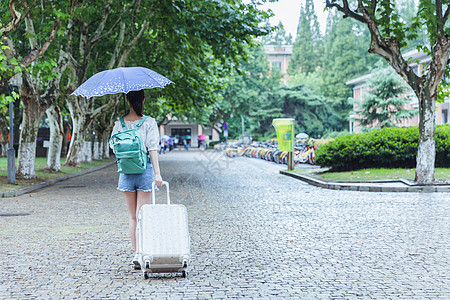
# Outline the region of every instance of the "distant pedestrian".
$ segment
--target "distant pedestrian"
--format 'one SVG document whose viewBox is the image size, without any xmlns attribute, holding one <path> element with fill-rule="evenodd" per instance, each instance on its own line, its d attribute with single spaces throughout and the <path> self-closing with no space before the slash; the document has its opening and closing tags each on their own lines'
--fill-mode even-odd
<svg viewBox="0 0 450 300">
<path fill-rule="evenodd" d="M 179 143 L 179 139 L 176 135 L 174 139 L 174 148 L 177 148 Z"/>
<path fill-rule="evenodd" d="M 172 137 L 169 137 L 168 141 L 169 151 L 169 152 L 173 150 L 174 141 Z"/>
<path fill-rule="evenodd" d="M 159 143 L 160 147 L 159 154 L 165 153 L 163 154 L 165 154 L 166 147 L 165 144 L 165 139 L 161 138 Z"/>
<path fill-rule="evenodd" d="M 189 150 L 189 145 L 190 147 L 189 143 L 190 142 L 186 139 L 183 139 L 184 146 L 187 151 Z"/>
<path fill-rule="evenodd" d="M 129 232 L 133 249 L 135 253 L 132 263 L 136 266 L 140 266 L 137 253 L 139 252 L 136 231 L 137 220 L 136 217 L 141 206 L 150 202 L 152 190 L 152 182 L 154 181 L 157 186 L 162 186 L 162 178 L 160 172 L 158 157 L 158 147 L 159 135 L 158 126 L 154 118 L 148 117 L 138 129 L 141 133 L 143 143 L 148 153 L 146 170 L 141 174 L 128 174 L 120 173 L 117 189 L 123 192 L 129 212 Z M 123 119 L 127 130 L 135 128 L 143 116 L 143 105 L 145 100 L 143 90 L 131 91 L 127 93 L 126 97 L 129 108 L 129 113 Z M 125 130 L 122 126 L 120 121 L 116 121 L 113 128 L 112 135 L 118 132 Z M 112 143 L 109 145 L 114 149 Z"/>
</svg>

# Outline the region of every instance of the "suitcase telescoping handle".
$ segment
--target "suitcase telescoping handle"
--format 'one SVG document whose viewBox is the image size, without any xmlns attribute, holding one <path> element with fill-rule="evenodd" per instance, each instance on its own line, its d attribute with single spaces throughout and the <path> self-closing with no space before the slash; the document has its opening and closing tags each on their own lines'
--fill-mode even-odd
<svg viewBox="0 0 450 300">
<path fill-rule="evenodd" d="M 166 186 L 167 200 L 167 204 L 170 204 L 169 186 L 169 183 L 165 181 L 163 181 L 162 184 Z M 152 203 L 155 204 L 156 204 L 155 193 L 155 182 L 152 182 Z"/>
</svg>

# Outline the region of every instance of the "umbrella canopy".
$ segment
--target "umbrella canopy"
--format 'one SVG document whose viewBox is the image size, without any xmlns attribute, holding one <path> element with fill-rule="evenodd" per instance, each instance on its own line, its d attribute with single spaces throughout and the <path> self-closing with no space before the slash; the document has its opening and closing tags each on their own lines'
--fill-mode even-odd
<svg viewBox="0 0 450 300">
<path fill-rule="evenodd" d="M 161 139 L 168 140 L 170 137 L 167 135 L 163 135 L 162 134 Z"/>
<path fill-rule="evenodd" d="M 143 89 L 149 89 L 157 87 L 162 87 L 173 82 L 165 77 L 154 71 L 143 67 L 124 67 L 113 69 L 100 72 L 92 76 L 76 89 L 71 95 L 82 96 L 88 98 L 109 94 L 126 93 Z"/>
<path fill-rule="evenodd" d="M 191 136 L 189 135 L 187 135 L 186 134 L 185 139 L 191 139 Z"/>
<path fill-rule="evenodd" d="M 309 135 L 305 133 L 300 133 L 295 136 L 297 139 L 305 139 L 309 137 Z"/>
<path fill-rule="evenodd" d="M 202 134 L 198 136 L 198 140 L 206 140 L 206 136 L 203 134 Z"/>
</svg>

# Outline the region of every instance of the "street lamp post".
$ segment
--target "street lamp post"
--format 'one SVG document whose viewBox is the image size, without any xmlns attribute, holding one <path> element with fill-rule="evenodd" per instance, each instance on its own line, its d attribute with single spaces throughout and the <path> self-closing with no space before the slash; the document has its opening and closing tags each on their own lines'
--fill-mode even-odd
<svg viewBox="0 0 450 300">
<path fill-rule="evenodd" d="M 352 134 L 354 129 L 353 126 L 354 128 L 353 123 L 353 118 L 354 116 L 355 115 L 351 114 L 349 116 L 349 133 Z"/>
</svg>

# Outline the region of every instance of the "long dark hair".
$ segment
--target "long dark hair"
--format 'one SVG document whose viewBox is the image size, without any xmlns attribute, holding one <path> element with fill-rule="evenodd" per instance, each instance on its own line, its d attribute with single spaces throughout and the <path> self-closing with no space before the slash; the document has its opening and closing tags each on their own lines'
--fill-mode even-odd
<svg viewBox="0 0 450 300">
<path fill-rule="evenodd" d="M 138 116 L 143 116 L 143 112 L 142 114 L 143 109 L 144 91 L 142 90 L 138 90 L 140 91 L 131 91 L 126 94 L 126 97 L 132 107 Z"/>
</svg>

